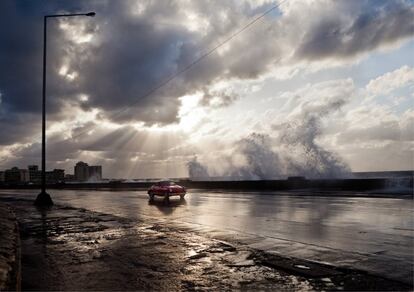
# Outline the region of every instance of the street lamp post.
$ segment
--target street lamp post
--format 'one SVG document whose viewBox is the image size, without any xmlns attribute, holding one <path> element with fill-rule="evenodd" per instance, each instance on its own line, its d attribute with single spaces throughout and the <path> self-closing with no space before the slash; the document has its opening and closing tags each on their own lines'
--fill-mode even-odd
<svg viewBox="0 0 414 292">
<path fill-rule="evenodd" d="M 42 168 L 41 172 L 42 176 L 41 183 L 41 191 L 38 195 L 35 201 L 35 205 L 40 206 L 52 206 L 53 202 L 50 196 L 46 191 L 46 68 L 47 46 L 47 19 L 50 18 L 64 17 L 83 16 L 95 16 L 95 12 L 91 12 L 87 13 L 65 14 L 44 15 L 43 40 L 43 72 L 42 95 L 42 157 L 42 163 L 41 161 Z"/>
</svg>

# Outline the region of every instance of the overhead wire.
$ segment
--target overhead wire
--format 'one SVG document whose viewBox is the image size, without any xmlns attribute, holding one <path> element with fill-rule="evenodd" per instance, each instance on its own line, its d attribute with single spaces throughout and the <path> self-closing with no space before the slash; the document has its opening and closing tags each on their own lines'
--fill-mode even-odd
<svg viewBox="0 0 414 292">
<path fill-rule="evenodd" d="M 160 89 L 168 84 L 176 78 L 191 69 L 196 65 L 216 51 L 221 47 L 229 42 L 252 26 L 267 15 L 289 0 L 283 0 L 276 4 L 242 27 L 242 28 L 230 35 L 218 44 L 200 56 L 180 70 L 179 70 L 166 79 L 147 91 L 147 92 L 135 99 L 135 101 L 129 104 L 118 111 L 111 115 L 108 119 L 111 120 L 130 109 L 130 108 L 136 104 L 141 100 L 151 95 Z M 75 139 L 89 132 L 97 126 L 93 125 L 87 129 L 71 137 L 71 139 Z"/>
<path fill-rule="evenodd" d="M 249 22 L 240 29 L 229 36 L 212 48 L 190 63 L 180 70 L 176 72 L 146 92 L 146 93 L 139 97 L 133 102 L 124 107 L 107 118 L 110 120 L 130 109 L 130 107 L 138 103 L 142 99 L 147 97 L 151 95 L 155 92 L 168 84 L 180 75 L 186 72 L 191 69 L 196 65 L 209 56 L 221 47 L 239 35 L 252 26 L 267 15 L 278 8 L 289 0 L 284 0 L 277 3 Z M 70 139 L 75 139 L 89 132 L 98 126 L 93 124 L 77 134 L 70 137 Z M 68 141 L 66 139 L 59 141 L 50 143 L 53 145 Z M 409 10 L 404 10 L 392 14 L 401 14 L 409 12 Z M 1 162 L 2 162 L 8 159 L 2 159 Z M 372 21 L 378 20 L 377 18 Z"/>
<path fill-rule="evenodd" d="M 255 24 L 260 20 L 270 13 L 278 8 L 284 3 L 289 0 L 282 0 L 271 7 L 258 16 L 256 17 L 241 28 L 210 49 L 180 70 L 179 70 L 149 90 L 144 94 L 135 99 L 135 101 L 129 104 L 118 111 L 111 115 L 108 119 L 111 120 L 128 110 L 142 99 L 147 97 L 151 95 L 155 92 L 168 84 L 176 78 L 189 70 L 223 46 L 248 29 Z M 78 138 L 83 135 L 93 130 L 98 125 L 93 124 L 77 134 L 70 137 L 71 140 Z M 68 141 L 66 139 L 59 141 L 51 143 L 54 145 L 59 144 Z M 2 159 L 1 162 L 2 162 L 8 159 Z"/>
</svg>

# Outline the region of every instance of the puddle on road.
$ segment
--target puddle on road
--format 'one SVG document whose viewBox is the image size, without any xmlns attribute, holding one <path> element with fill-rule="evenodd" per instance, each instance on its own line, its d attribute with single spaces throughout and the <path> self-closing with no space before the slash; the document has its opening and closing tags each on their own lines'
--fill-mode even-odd
<svg viewBox="0 0 414 292">
<path fill-rule="evenodd" d="M 183 232 L 174 228 L 172 224 L 145 224 L 85 210 L 81 211 L 73 208 L 65 210 L 61 218 L 50 219 L 46 216 L 27 219 L 26 209 L 16 213 L 22 218 L 22 229 L 27 233 L 22 242 L 24 290 L 30 282 L 32 290 L 183 290 L 188 289 L 237 290 L 241 289 L 252 290 L 320 290 L 327 287 L 327 283 L 316 286 L 304 277 L 294 275 L 263 265 L 255 260 L 257 255 L 246 249 L 190 232 Z M 47 258 L 47 260 L 31 260 L 34 248 L 37 252 L 37 256 Z M 111 226 L 102 226 L 103 222 L 116 222 Z M 303 269 L 307 265 L 297 264 L 296 269 Z M 44 238 L 48 240 L 32 241 L 32 238 Z M 79 220 L 70 220 L 75 216 L 83 219 Z M 168 277 L 160 277 L 160 274 L 168 273 Z M 59 244 L 51 244 L 52 240 L 59 241 Z M 37 279 L 47 279 L 46 283 Z M 31 205 L 25 207 L 30 209 Z"/>
<path fill-rule="evenodd" d="M 300 269 L 309 270 L 310 268 L 310 267 L 303 265 L 295 265 L 293 266 Z"/>
</svg>

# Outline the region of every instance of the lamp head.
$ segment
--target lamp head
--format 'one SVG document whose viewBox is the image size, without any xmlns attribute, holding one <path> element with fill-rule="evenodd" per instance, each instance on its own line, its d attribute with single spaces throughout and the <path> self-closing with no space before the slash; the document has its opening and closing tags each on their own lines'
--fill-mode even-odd
<svg viewBox="0 0 414 292">
<path fill-rule="evenodd" d="M 94 12 L 90 12 L 85 14 L 87 16 L 93 17 L 97 14 Z"/>
</svg>

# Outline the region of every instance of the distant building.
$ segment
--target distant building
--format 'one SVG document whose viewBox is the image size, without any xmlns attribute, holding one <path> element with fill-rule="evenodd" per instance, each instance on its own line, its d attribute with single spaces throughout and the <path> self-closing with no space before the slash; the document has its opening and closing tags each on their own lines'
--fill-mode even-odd
<svg viewBox="0 0 414 292">
<path fill-rule="evenodd" d="M 16 184 L 22 184 L 26 183 L 30 181 L 29 171 L 26 169 L 20 169 L 16 167 L 12 168 L 4 171 L 4 181 L 5 183 Z"/>
<path fill-rule="evenodd" d="M 97 181 L 102 179 L 102 166 L 90 166 L 86 163 L 85 163 L 81 161 L 75 165 L 74 170 L 75 179 L 78 181 L 86 181 L 90 180 Z"/>
<path fill-rule="evenodd" d="M 3 183 L 5 180 L 5 175 L 4 171 L 0 171 L 0 183 Z"/>
<path fill-rule="evenodd" d="M 46 171 L 45 176 L 46 180 L 46 184 L 55 184 L 64 181 L 65 176 L 64 171 L 63 169 L 55 169 L 51 171 Z M 42 178 L 42 173 L 38 166 L 36 165 L 29 165 L 28 167 L 29 177 L 29 181 L 34 184 L 41 184 Z"/>
<path fill-rule="evenodd" d="M 88 171 L 89 169 L 89 180 L 98 181 L 100 181 L 102 178 L 102 166 L 89 166 Z"/>
<path fill-rule="evenodd" d="M 55 170 L 46 172 L 46 182 L 47 184 L 51 184 L 63 182 L 65 178 L 65 174 L 63 169 L 53 169 Z"/>
<path fill-rule="evenodd" d="M 89 176 L 89 168 L 88 164 L 81 161 L 75 165 L 74 170 L 75 179 L 78 181 L 84 181 L 88 180 Z"/>
<path fill-rule="evenodd" d="M 71 174 L 66 174 L 64 179 L 66 183 L 67 182 L 71 182 L 76 181 L 75 175 Z"/>
<path fill-rule="evenodd" d="M 29 172 L 32 171 L 39 171 L 39 169 L 38 165 L 29 165 L 28 168 Z"/>
<path fill-rule="evenodd" d="M 39 169 L 38 165 L 30 165 L 28 166 L 30 181 L 34 184 L 40 184 L 41 182 L 41 171 L 39 171 Z"/>
</svg>

